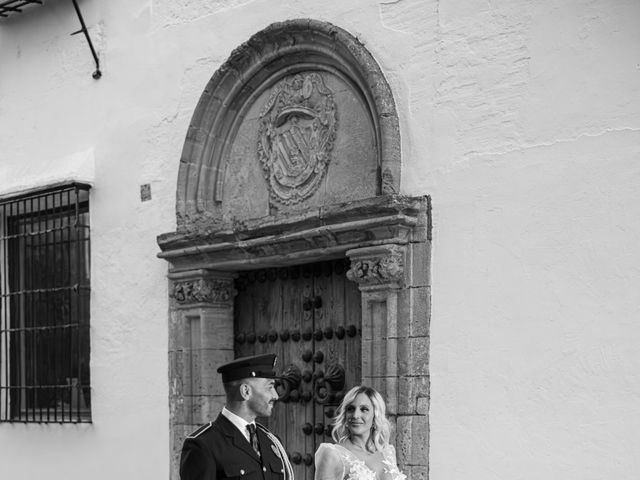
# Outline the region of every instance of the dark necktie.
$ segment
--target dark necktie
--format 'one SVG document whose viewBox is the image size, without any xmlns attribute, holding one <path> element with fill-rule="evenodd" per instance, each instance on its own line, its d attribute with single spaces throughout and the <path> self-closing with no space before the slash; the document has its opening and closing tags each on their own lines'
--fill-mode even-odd
<svg viewBox="0 0 640 480">
<path fill-rule="evenodd" d="M 247 428 L 249 430 L 250 438 L 250 442 L 252 447 L 258 456 L 260 456 L 260 452 L 255 424 L 249 424 L 248 423 Z"/>
</svg>

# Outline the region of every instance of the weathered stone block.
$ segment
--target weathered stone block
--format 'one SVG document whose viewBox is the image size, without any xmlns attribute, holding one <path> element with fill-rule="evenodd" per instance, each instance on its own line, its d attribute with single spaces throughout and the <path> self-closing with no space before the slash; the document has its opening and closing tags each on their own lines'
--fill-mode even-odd
<svg viewBox="0 0 640 480">
<path fill-rule="evenodd" d="M 232 308 L 218 309 L 220 308 L 213 308 L 211 309 L 202 309 L 201 322 L 200 321 L 201 343 L 203 348 L 233 349 L 233 312 Z"/>
<path fill-rule="evenodd" d="M 419 415 L 428 415 L 429 409 L 429 398 L 425 396 L 423 397 L 418 397 L 417 400 L 417 406 L 416 410 Z"/>
<path fill-rule="evenodd" d="M 398 337 L 425 336 L 429 334 L 431 298 L 430 287 L 420 287 L 404 289 L 398 293 Z"/>
<path fill-rule="evenodd" d="M 362 376 L 364 381 L 364 377 L 370 377 L 374 375 L 375 369 L 373 344 L 373 340 L 363 338 L 361 341 L 361 358 Z"/>
<path fill-rule="evenodd" d="M 429 242 L 428 235 L 428 227 L 421 225 L 417 225 L 411 230 L 410 241 L 418 243 L 425 242 Z"/>
<path fill-rule="evenodd" d="M 189 338 L 188 317 L 183 312 L 176 310 L 172 310 L 169 320 L 169 350 L 179 350 L 185 348 L 189 343 Z"/>
<path fill-rule="evenodd" d="M 403 394 L 398 390 L 398 378 L 394 376 L 389 376 L 384 379 L 384 391 L 383 398 L 385 399 L 387 408 L 387 414 L 395 416 L 398 410 L 398 397 Z"/>
<path fill-rule="evenodd" d="M 382 377 L 389 376 L 395 376 L 398 371 L 398 354 L 397 339 L 391 339 L 377 338 L 370 340 L 362 340 L 362 374 L 368 376 Z"/>
<path fill-rule="evenodd" d="M 403 465 L 428 465 L 429 426 L 427 416 L 421 416 L 410 415 L 406 416 L 398 416 L 397 450 L 399 463 Z"/>
<path fill-rule="evenodd" d="M 170 396 L 178 396 L 184 393 L 184 382 L 186 372 L 185 365 L 185 352 L 181 351 L 170 351 L 168 354 L 169 380 L 170 380 L 169 390 Z"/>
<path fill-rule="evenodd" d="M 397 444 L 396 443 L 397 435 L 397 417 L 395 414 L 391 414 L 387 412 L 388 419 L 390 424 L 390 432 L 389 443 L 393 445 Z"/>
<path fill-rule="evenodd" d="M 394 338 L 390 338 L 386 339 L 383 339 L 380 343 L 384 345 L 384 349 L 381 348 L 380 354 L 384 355 L 382 359 L 381 359 L 384 363 L 383 375 L 388 376 L 397 376 L 399 368 L 398 365 L 398 339 Z"/>
<path fill-rule="evenodd" d="M 429 372 L 429 337 L 415 337 L 409 339 L 411 354 L 410 361 L 409 375 L 426 376 Z"/>
<path fill-rule="evenodd" d="M 187 414 L 186 417 L 190 424 L 200 425 L 215 419 L 225 403 L 226 397 L 222 396 L 196 395 L 184 397 L 185 410 Z"/>
<path fill-rule="evenodd" d="M 409 338 L 402 338 L 398 339 L 398 347 L 399 351 L 398 356 L 398 373 L 402 376 L 420 376 L 427 375 L 429 370 L 428 366 L 429 356 L 429 337 L 411 337 Z"/>
<path fill-rule="evenodd" d="M 427 336 L 429 335 L 431 312 L 431 287 L 412 288 L 413 292 L 412 306 L 413 310 L 409 326 L 410 330 L 409 334 L 414 337 Z"/>
<path fill-rule="evenodd" d="M 205 349 L 201 349 L 190 352 L 191 364 L 191 388 L 190 393 L 196 395 L 219 395 L 224 394 L 223 385 L 220 376 L 217 372 L 217 367 L 233 360 L 233 351 L 229 350 Z"/>
<path fill-rule="evenodd" d="M 188 419 L 187 414 L 184 407 L 184 396 L 181 395 L 179 396 L 170 395 L 169 400 L 169 404 L 170 424 L 181 424 L 185 423 Z"/>
<path fill-rule="evenodd" d="M 406 466 L 403 471 L 407 475 L 409 480 L 428 480 L 429 474 L 428 476 L 429 469 L 428 471 L 428 466 Z"/>
<path fill-rule="evenodd" d="M 396 437 L 397 441 L 396 446 L 398 461 L 399 464 L 405 465 L 410 463 L 412 443 L 411 416 L 397 416 L 397 432 Z"/>
<path fill-rule="evenodd" d="M 398 388 L 400 393 L 398 400 L 398 414 L 404 415 L 422 413 L 418 411 L 418 398 L 424 398 L 428 399 L 429 395 L 429 376 L 405 377 L 398 377 Z"/>
<path fill-rule="evenodd" d="M 374 296 L 363 294 L 363 315 L 362 338 L 367 340 L 383 338 L 387 338 L 387 326 L 388 316 L 387 301 L 386 294 L 382 300 L 378 293 Z"/>
<path fill-rule="evenodd" d="M 386 378 L 378 376 L 371 376 L 366 384 L 370 386 L 380 392 L 383 397 L 386 401 L 386 381 L 385 383 Z"/>
<path fill-rule="evenodd" d="M 413 416 L 411 419 L 412 445 L 410 460 L 411 465 L 428 465 L 429 426 L 427 416 Z"/>
<path fill-rule="evenodd" d="M 194 418 L 199 416 L 199 410 L 194 417 L 194 397 L 191 395 L 184 395 L 181 400 L 182 401 L 183 417 L 183 422 L 186 424 L 196 424 L 198 421 Z"/>
<path fill-rule="evenodd" d="M 431 280 L 430 275 L 430 243 L 426 242 L 419 242 L 415 243 L 411 243 L 407 246 L 406 253 L 407 260 L 405 269 L 406 273 L 405 281 L 407 286 L 412 287 L 421 287 L 430 285 Z"/>
<path fill-rule="evenodd" d="M 399 321 L 398 312 L 398 294 L 403 290 L 397 289 L 390 289 L 387 294 L 386 309 L 386 319 L 382 334 L 382 338 L 397 338 L 398 336 Z"/>
</svg>

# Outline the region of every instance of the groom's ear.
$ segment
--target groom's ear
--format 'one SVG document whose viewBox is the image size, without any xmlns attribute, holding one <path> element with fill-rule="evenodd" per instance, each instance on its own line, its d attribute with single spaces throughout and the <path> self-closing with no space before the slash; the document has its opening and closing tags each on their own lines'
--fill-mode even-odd
<svg viewBox="0 0 640 480">
<path fill-rule="evenodd" d="M 250 397 L 251 393 L 251 386 L 247 383 L 242 383 L 239 388 L 239 391 L 241 396 L 243 400 L 247 400 Z"/>
</svg>

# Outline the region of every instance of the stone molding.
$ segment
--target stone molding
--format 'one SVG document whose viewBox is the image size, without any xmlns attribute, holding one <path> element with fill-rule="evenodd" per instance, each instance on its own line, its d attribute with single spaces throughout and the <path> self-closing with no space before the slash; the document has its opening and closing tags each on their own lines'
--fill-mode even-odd
<svg viewBox="0 0 640 480">
<path fill-rule="evenodd" d="M 346 252 L 347 256 L 351 259 L 351 267 L 346 274 L 348 279 L 357 283 L 362 290 L 377 288 L 400 288 L 403 282 L 404 270 L 404 248 L 398 245 L 393 244 L 350 250 Z"/>
</svg>

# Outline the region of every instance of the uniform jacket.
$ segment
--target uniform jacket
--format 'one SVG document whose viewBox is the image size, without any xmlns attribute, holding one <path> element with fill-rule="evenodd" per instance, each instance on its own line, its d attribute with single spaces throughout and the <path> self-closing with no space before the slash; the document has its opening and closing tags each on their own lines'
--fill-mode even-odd
<svg viewBox="0 0 640 480">
<path fill-rule="evenodd" d="M 261 458 L 255 453 L 250 443 L 237 428 L 221 413 L 216 420 L 202 427 L 184 440 L 180 464 L 180 480 L 284 480 L 284 471 L 285 467 L 276 447 L 265 433 L 258 427 L 257 432 L 261 454 Z"/>
</svg>

